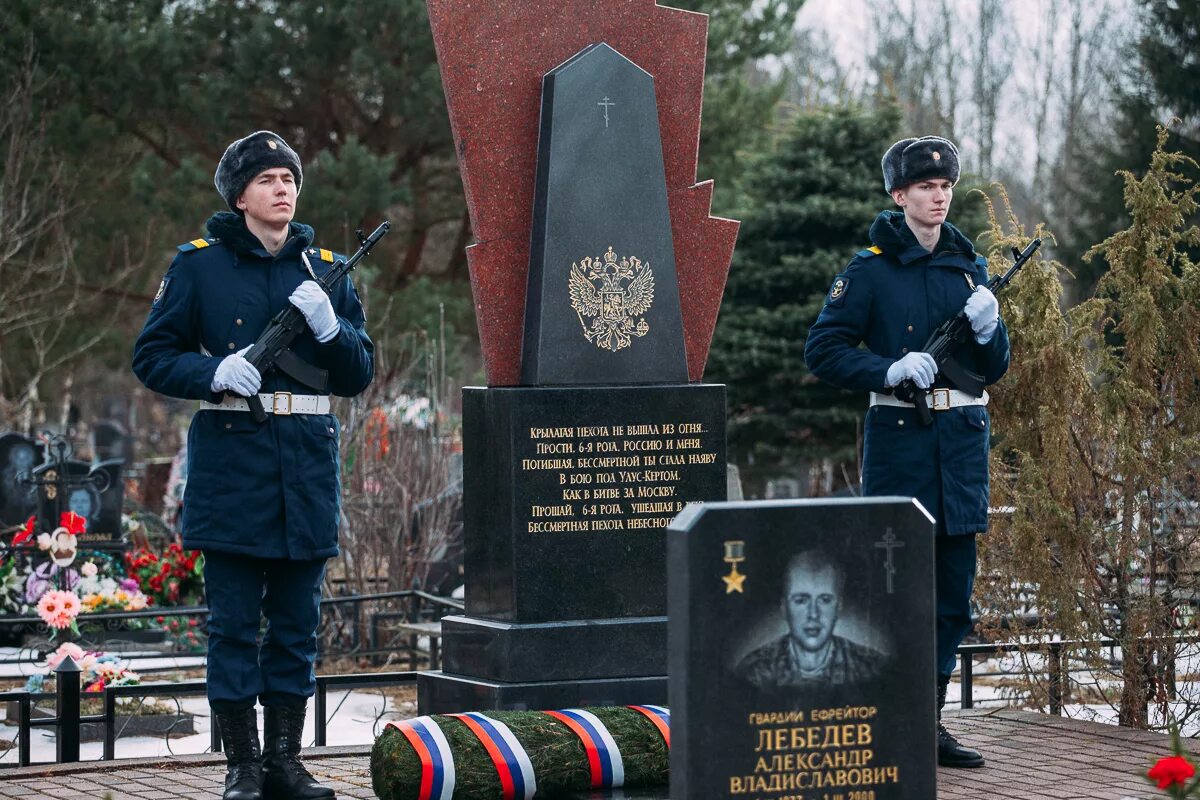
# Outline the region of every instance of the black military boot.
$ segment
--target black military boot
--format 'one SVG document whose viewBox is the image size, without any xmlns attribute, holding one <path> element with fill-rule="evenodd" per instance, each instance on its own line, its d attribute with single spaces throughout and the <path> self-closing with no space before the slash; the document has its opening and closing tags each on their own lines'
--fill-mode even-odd
<svg viewBox="0 0 1200 800">
<path fill-rule="evenodd" d="M 939 766 L 958 768 L 975 768 L 984 766 L 984 758 L 979 751 L 962 746 L 944 726 L 941 721 L 941 713 L 947 697 L 947 683 L 939 680 L 937 700 L 937 758 Z"/>
<path fill-rule="evenodd" d="M 263 800 L 263 770 L 260 753 L 256 709 L 252 706 L 246 710 L 233 713 L 217 713 L 217 717 L 222 745 L 225 752 L 228 764 L 223 800 Z"/>
<path fill-rule="evenodd" d="M 333 790 L 320 785 L 300 762 L 301 740 L 306 712 L 306 704 L 270 706 L 264 709 L 264 797 L 268 800 L 331 800 L 336 796 Z"/>
</svg>

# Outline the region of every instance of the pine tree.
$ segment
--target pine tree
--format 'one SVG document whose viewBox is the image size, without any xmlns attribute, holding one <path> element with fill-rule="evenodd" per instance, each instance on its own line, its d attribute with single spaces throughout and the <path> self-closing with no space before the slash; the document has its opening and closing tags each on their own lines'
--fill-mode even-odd
<svg viewBox="0 0 1200 800">
<path fill-rule="evenodd" d="M 818 381 L 804 368 L 803 352 L 809 326 L 815 321 L 832 278 L 858 250 L 869 245 L 868 230 L 872 219 L 889 202 L 882 190 L 879 157 L 894 140 L 899 117 L 895 109 L 879 111 L 850 109 L 802 114 L 772 152 L 764 154 L 747 170 L 746 191 L 756 205 L 746 210 L 705 377 L 728 384 L 730 458 L 747 467 L 747 477 L 773 471 L 797 457 L 828 456 L 841 461 L 853 461 L 862 400 Z"/>
<path fill-rule="evenodd" d="M 743 181 L 743 165 L 747 157 L 762 150 L 768 144 L 768 130 L 784 87 L 783 80 L 771 80 L 754 70 L 759 59 L 785 54 L 791 47 L 796 16 L 805 0 L 681 0 L 666 4 L 709 14 L 709 35 L 698 176 L 703 180 L 715 179 L 714 210 L 725 214 L 736 201 Z"/>
</svg>

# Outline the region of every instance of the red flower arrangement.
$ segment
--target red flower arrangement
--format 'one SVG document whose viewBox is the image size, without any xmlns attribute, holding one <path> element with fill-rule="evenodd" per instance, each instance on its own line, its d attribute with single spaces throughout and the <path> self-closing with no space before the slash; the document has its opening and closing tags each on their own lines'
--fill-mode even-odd
<svg viewBox="0 0 1200 800">
<path fill-rule="evenodd" d="M 161 555 L 143 547 L 124 555 L 129 575 L 137 580 L 141 590 L 150 599 L 151 605 L 161 606 L 189 605 L 199 603 L 203 596 L 203 563 L 200 551 L 184 551 L 180 545 L 173 543 Z"/>
</svg>

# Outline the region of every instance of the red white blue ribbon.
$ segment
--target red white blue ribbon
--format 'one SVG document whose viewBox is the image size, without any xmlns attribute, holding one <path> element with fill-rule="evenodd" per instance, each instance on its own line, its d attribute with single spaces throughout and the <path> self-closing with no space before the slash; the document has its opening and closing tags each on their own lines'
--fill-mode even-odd
<svg viewBox="0 0 1200 800">
<path fill-rule="evenodd" d="M 601 720 L 591 713 L 580 709 L 566 709 L 559 711 L 544 712 L 564 723 L 580 738 L 588 757 L 591 775 L 591 784 L 593 788 L 610 788 L 622 786 L 624 778 L 623 761 L 617 744 Z"/>
<path fill-rule="evenodd" d="M 536 792 L 536 779 L 533 766 L 524 748 L 512 732 L 504 723 L 476 712 L 450 715 L 464 723 L 477 737 L 492 760 L 502 787 L 504 800 L 532 800 Z"/>
<path fill-rule="evenodd" d="M 404 735 L 416 753 L 421 763 L 422 771 L 418 800 L 451 800 L 455 787 L 456 777 L 453 753 L 441 729 L 433 719 L 426 716 L 389 724 Z"/>
<path fill-rule="evenodd" d="M 657 727 L 665 742 L 668 748 L 670 747 L 670 714 L 669 709 L 661 706 L 653 705 L 630 705 L 628 707 L 643 714 Z"/>
</svg>

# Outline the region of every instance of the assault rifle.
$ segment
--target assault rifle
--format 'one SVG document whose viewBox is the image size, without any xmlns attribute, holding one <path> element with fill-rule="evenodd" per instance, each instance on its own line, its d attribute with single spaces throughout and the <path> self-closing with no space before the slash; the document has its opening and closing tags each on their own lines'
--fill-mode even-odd
<svg viewBox="0 0 1200 800">
<path fill-rule="evenodd" d="M 298 381 L 324 394 L 328 381 L 328 372 L 307 363 L 294 354 L 289 348 L 298 335 L 306 329 L 307 323 L 301 311 L 288 302 L 272 319 L 246 354 L 245 359 L 253 365 L 263 377 L 276 368 Z M 370 236 L 364 238 L 361 231 L 357 232 L 360 248 L 347 260 L 338 259 L 320 278 L 313 277 L 327 294 L 332 294 L 340 283 L 390 230 L 390 222 L 384 220 Z M 245 398 L 255 421 L 261 424 L 268 418 L 258 394 Z"/>
<path fill-rule="evenodd" d="M 922 349 L 933 357 L 938 366 L 938 370 L 957 388 L 975 397 L 982 397 L 985 386 L 984 377 L 965 368 L 954 357 L 960 346 L 973 336 L 971 324 L 964 311 L 959 311 L 955 316 L 947 320 L 932 333 Z M 915 406 L 920 424 L 924 426 L 932 425 L 933 419 L 926 399 L 929 390 L 921 389 L 911 378 L 907 378 L 894 388 L 894 396 L 906 402 L 912 402 Z M 1042 243 L 1041 238 L 1036 238 L 1022 251 L 1012 248 L 1014 263 L 1004 274 L 996 276 L 988 282 L 987 287 L 993 294 L 998 294 L 1031 258 Z"/>
</svg>

